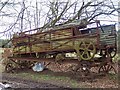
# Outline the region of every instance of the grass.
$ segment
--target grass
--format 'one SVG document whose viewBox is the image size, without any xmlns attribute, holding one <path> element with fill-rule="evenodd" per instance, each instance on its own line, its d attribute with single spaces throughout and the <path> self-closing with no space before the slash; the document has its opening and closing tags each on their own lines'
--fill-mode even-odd
<svg viewBox="0 0 120 90">
<path fill-rule="evenodd" d="M 40 81 L 47 82 L 53 84 L 64 85 L 62 86 L 67 85 L 69 87 L 74 88 L 78 88 L 79 87 L 80 89 L 80 86 L 78 82 L 74 80 L 72 80 L 68 77 L 63 76 L 59 76 L 47 75 L 42 75 L 38 73 L 33 73 L 35 74 L 31 73 L 25 73 L 21 72 L 23 73 L 17 73 L 14 75 L 24 79 L 29 79 L 37 81 L 38 81 L 42 82 Z"/>
<path fill-rule="evenodd" d="M 67 85 L 66 87 L 77 88 L 89 88 L 90 87 L 90 83 L 85 83 L 87 82 L 83 83 L 81 82 L 80 84 L 79 82 L 75 80 L 70 78 L 71 77 L 61 76 L 55 76 L 51 74 L 46 74 L 48 75 L 44 74 L 36 73 L 19 72 L 20 73 L 14 73 L 14 75 L 12 74 L 9 75 L 13 76 L 17 76 L 21 78 L 31 80 L 40 81 L 41 83 L 41 81 L 52 84 L 64 86 Z M 118 75 L 113 74 L 109 74 L 108 76 L 110 80 L 115 81 L 119 79 L 118 76 Z M 114 58 L 114 60 L 115 62 L 120 61 L 120 54 L 117 54 Z"/>
<path fill-rule="evenodd" d="M 67 87 L 74 88 L 92 88 L 92 84 L 94 88 L 95 87 L 102 87 L 102 86 L 106 87 L 105 84 L 109 85 L 107 86 L 112 86 L 112 84 L 115 88 L 117 86 L 114 86 L 118 84 L 115 84 L 119 82 L 118 77 L 118 75 L 112 74 L 108 74 L 108 75 L 105 80 L 105 83 L 103 79 L 102 81 L 103 81 L 101 84 L 101 79 L 103 78 L 97 79 L 96 78 L 96 82 L 88 82 L 90 81 L 86 82 L 88 81 L 82 82 L 80 82 L 70 78 L 71 77 L 63 76 L 58 76 L 58 75 L 56 76 L 50 72 L 50 74 L 41 73 L 31 72 L 21 72 L 12 74 L 9 73 L 10 76 L 14 77 L 18 77 L 24 79 L 36 81 L 45 83 L 49 83 L 55 85 Z M 106 83 L 107 82 L 109 83 Z"/>
</svg>

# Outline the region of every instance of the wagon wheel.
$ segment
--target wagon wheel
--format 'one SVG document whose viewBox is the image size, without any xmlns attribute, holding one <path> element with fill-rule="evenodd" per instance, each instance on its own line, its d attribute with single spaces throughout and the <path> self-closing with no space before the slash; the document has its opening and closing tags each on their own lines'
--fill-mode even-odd
<svg viewBox="0 0 120 90">
<path fill-rule="evenodd" d="M 81 61 L 80 64 L 81 64 L 80 69 L 82 73 L 83 76 L 87 76 L 90 75 L 91 71 L 90 68 L 91 70 L 91 65 L 89 61 Z"/>
<path fill-rule="evenodd" d="M 8 63 L 5 68 L 5 70 L 7 73 L 12 72 L 13 74 L 14 70 L 14 67 L 12 63 Z"/>
<path fill-rule="evenodd" d="M 108 52 L 108 55 L 112 58 L 116 55 L 117 51 L 118 50 L 114 47 L 115 48 L 107 48 L 107 50 L 101 50 L 100 53 L 101 56 L 106 56 Z"/>
<path fill-rule="evenodd" d="M 77 53 L 78 58 L 84 60 L 89 60 L 93 58 L 96 52 L 96 49 L 94 43 L 91 41 L 81 41 L 83 42 L 79 42 L 79 43 L 75 48 L 75 49 Z"/>
<path fill-rule="evenodd" d="M 86 76 L 90 76 L 91 72 L 90 68 L 91 70 L 90 62 L 89 61 L 81 60 L 83 61 L 79 61 L 81 62 L 76 65 L 75 66 L 73 70 L 74 73 L 77 74 L 79 73 L 81 76 L 86 77 Z"/>
<path fill-rule="evenodd" d="M 81 67 L 78 67 L 77 63 L 75 66 L 74 64 L 70 66 L 69 69 L 72 73 L 76 73 L 79 69 Z"/>
<path fill-rule="evenodd" d="M 102 50 L 101 48 L 100 53 L 99 55 L 102 56 L 106 56 L 107 55 L 106 50 Z"/>
<path fill-rule="evenodd" d="M 114 47 L 115 48 L 108 48 L 107 51 L 111 58 L 112 58 L 116 55 L 117 51 L 118 50 Z"/>
<path fill-rule="evenodd" d="M 110 64 L 108 64 L 100 66 L 99 70 L 98 71 L 99 73 L 108 74 L 109 73 L 116 74 L 117 72 L 114 67 L 114 66 Z"/>
<path fill-rule="evenodd" d="M 65 55 L 62 53 L 60 53 L 56 55 L 55 58 L 55 62 L 61 63 L 59 62 L 61 62 L 65 59 Z"/>
</svg>

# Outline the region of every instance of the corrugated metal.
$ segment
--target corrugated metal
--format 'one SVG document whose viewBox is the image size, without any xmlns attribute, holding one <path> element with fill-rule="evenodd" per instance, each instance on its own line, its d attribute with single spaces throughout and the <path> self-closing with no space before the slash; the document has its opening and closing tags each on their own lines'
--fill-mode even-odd
<svg viewBox="0 0 120 90">
<path fill-rule="evenodd" d="M 109 25 L 111 26 L 103 27 L 102 28 L 104 32 L 103 33 L 101 29 L 100 32 L 101 30 L 100 35 L 100 43 L 103 44 L 110 45 L 114 45 L 116 42 L 116 38 L 115 40 L 116 37 L 114 33 L 116 32 L 114 32 L 115 30 L 115 26 L 113 25 Z"/>
</svg>

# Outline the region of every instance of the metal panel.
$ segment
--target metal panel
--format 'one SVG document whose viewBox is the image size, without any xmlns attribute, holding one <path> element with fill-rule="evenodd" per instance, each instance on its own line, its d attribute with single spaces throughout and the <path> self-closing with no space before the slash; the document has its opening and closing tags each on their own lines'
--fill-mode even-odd
<svg viewBox="0 0 120 90">
<path fill-rule="evenodd" d="M 101 27 L 103 28 L 99 28 L 100 30 L 100 42 L 101 44 L 110 45 L 115 45 L 116 41 L 115 30 L 115 25 L 110 25 L 106 26 Z M 103 31 L 102 32 L 102 30 L 103 30 Z"/>
</svg>

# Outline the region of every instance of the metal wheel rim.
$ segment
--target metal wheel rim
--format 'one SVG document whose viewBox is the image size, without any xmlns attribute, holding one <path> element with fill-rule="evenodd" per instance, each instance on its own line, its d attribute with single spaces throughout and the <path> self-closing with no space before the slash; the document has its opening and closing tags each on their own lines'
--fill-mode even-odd
<svg viewBox="0 0 120 90">
<path fill-rule="evenodd" d="M 75 47 L 77 54 L 78 58 L 84 60 L 89 60 L 93 58 L 94 56 L 96 51 L 95 46 L 90 40 L 90 42 L 82 41 L 83 42 L 79 42 L 79 44 Z M 91 48 L 92 46 L 92 50 Z M 87 44 L 86 45 L 86 43 L 87 43 Z M 91 55 L 91 53 L 92 53 L 92 54 Z M 86 56 L 88 57 L 85 57 Z"/>
<path fill-rule="evenodd" d="M 114 67 L 112 66 L 114 65 L 106 64 L 108 65 L 104 65 L 100 67 L 98 72 L 101 73 L 107 74 L 111 72 L 113 69 L 114 74 L 116 74 L 117 73 Z"/>
</svg>

